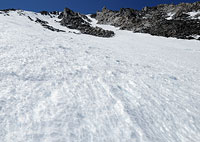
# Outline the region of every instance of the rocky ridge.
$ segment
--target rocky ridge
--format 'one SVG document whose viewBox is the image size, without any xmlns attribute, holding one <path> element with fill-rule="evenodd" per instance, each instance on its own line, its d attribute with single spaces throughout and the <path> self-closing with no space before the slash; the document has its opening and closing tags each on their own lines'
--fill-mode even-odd
<svg viewBox="0 0 200 142">
<path fill-rule="evenodd" d="M 109 10 L 105 7 L 100 11 L 96 13 L 90 16 L 98 21 L 98 24 L 104 24 L 113 26 L 118 27 L 122 30 L 129 30 L 135 32 L 144 33 L 148 33 L 152 35 L 168 37 L 173 37 L 183 39 L 196 39 L 200 40 L 200 2 L 196 2 L 194 3 L 182 3 L 177 5 L 169 4 L 164 4 L 158 5 L 154 7 L 145 7 L 141 10 L 136 10 L 129 8 L 122 8 L 118 11 Z M 39 13 L 42 15 L 48 16 L 52 18 L 57 18 L 61 20 L 55 22 L 58 22 L 63 26 L 73 29 L 79 30 L 83 34 L 87 34 L 100 37 L 112 37 L 116 34 L 113 31 L 105 30 L 99 27 L 94 27 L 91 25 L 91 21 L 87 16 L 73 11 L 66 7 L 63 12 L 53 11 L 54 12 L 42 11 Z M 55 28 L 49 24 L 49 23 L 38 18 L 34 21 L 29 15 L 28 18 L 32 21 L 38 23 L 45 28 L 57 32 L 65 32 L 65 31 Z M 3 10 L 0 10 L 0 14 L 4 14 L 4 16 L 9 16 L 9 11 L 17 11 L 18 14 L 23 15 L 23 12 L 19 12 L 18 10 L 14 9 L 7 9 Z"/>
<path fill-rule="evenodd" d="M 71 29 L 75 29 L 80 30 L 81 33 L 86 34 L 102 37 L 110 37 L 114 36 L 114 32 L 112 31 L 105 30 L 99 27 L 92 27 L 90 23 L 91 22 L 89 18 L 86 16 L 79 13 L 74 12 L 71 10 L 67 8 L 65 8 L 63 14 L 62 12 L 59 16 L 60 19 L 62 19 L 60 23 L 61 23 L 61 25 L 65 26 Z"/>
<path fill-rule="evenodd" d="M 163 4 L 153 7 L 145 7 L 141 10 L 136 10 L 129 8 L 122 8 L 118 11 L 114 11 L 110 10 L 105 7 L 101 11 L 91 15 L 92 18 L 96 18 L 97 19 L 99 24 L 107 24 L 112 25 L 118 27 L 123 30 L 130 30 L 135 32 L 146 33 L 153 35 L 168 37 L 174 37 L 184 39 L 200 39 L 198 36 L 200 35 L 200 2 L 197 2 L 193 3 L 182 3 L 177 5 L 169 4 Z M 197 14 L 193 17 L 190 15 L 192 12 L 196 12 Z"/>
</svg>

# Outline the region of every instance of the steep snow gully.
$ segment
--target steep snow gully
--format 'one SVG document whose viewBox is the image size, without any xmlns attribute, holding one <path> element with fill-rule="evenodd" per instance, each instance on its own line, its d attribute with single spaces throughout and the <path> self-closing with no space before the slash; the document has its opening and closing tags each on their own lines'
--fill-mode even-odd
<svg viewBox="0 0 200 142">
<path fill-rule="evenodd" d="M 57 21 L 57 17 L 52 18 L 51 17 L 24 11 L 21 15 L 19 11 L 9 12 L 9 16 L 0 13 L 0 142 L 200 142 L 200 42 L 193 40 L 189 41 L 170 38 L 151 36 L 147 34 L 138 34 L 127 31 L 122 31 L 110 26 L 98 25 L 98 26 L 115 32 L 115 37 L 111 38 L 102 38 L 81 34 L 77 31 L 62 27 Z M 48 21 L 49 25 L 67 32 L 54 32 L 44 28 L 39 24 L 27 18 L 28 16 L 35 20 L 37 18 Z M 95 25 L 96 21 L 92 19 L 92 24 Z"/>
</svg>

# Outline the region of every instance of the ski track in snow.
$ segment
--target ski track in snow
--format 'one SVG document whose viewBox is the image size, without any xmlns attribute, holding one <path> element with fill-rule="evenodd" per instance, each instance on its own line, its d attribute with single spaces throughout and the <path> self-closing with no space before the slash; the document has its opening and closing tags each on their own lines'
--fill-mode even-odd
<svg viewBox="0 0 200 142">
<path fill-rule="evenodd" d="M 116 36 L 108 39 L 95 37 L 87 35 L 69 33 L 69 31 L 74 31 L 61 26 L 52 19 L 45 16 L 37 15 L 31 12 L 24 12 L 32 18 L 38 17 L 49 22 L 49 24 L 68 32 L 60 33 L 50 31 L 44 28 L 40 25 L 31 21 L 26 16 L 20 16 L 14 12 L 10 12 L 10 16 L 5 16 L 0 13 L 0 141 L 3 142 L 196 142 L 200 141 L 200 47 L 200 41 L 193 41 L 181 40 L 170 38 L 156 37 L 145 34 L 136 34 L 126 31 L 121 31 L 111 26 L 99 25 L 104 28 L 115 30 Z M 95 26 L 95 19 L 92 24 Z"/>
</svg>

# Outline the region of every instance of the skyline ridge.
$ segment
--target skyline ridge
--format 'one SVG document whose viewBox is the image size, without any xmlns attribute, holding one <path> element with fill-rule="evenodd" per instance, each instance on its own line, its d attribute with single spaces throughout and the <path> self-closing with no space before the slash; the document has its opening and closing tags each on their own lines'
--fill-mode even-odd
<svg viewBox="0 0 200 142">
<path fill-rule="evenodd" d="M 138 10 L 140 10 L 146 6 L 149 7 L 155 6 L 161 4 L 172 4 L 187 3 L 191 3 L 198 2 L 198 0 L 179 0 L 171 1 L 173 0 L 156 1 L 140 0 L 142 1 L 123 0 L 125 1 L 118 0 L 112 1 L 100 0 L 102 1 L 96 0 L 87 0 L 83 2 L 78 0 L 71 1 L 71 0 L 65 1 L 67 0 L 56 0 L 58 1 L 52 0 L 45 0 L 41 1 L 37 0 L 29 2 L 28 2 L 24 0 L 18 0 L 17 2 L 13 2 L 10 0 L 6 0 L 8 1 L 0 2 L 0 9 L 8 9 L 12 8 L 25 10 L 30 11 L 38 12 L 43 11 L 63 11 L 63 9 L 67 7 L 68 8 L 73 10 L 74 11 L 79 12 L 85 14 L 95 13 L 95 12 L 100 10 L 105 6 L 109 9 L 114 10 L 118 10 L 121 8 L 130 8 Z"/>
</svg>

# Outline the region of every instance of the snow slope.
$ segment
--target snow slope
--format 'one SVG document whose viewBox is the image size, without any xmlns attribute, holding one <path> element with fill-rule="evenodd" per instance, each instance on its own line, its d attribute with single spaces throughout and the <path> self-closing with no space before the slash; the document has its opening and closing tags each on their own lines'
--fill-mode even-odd
<svg viewBox="0 0 200 142">
<path fill-rule="evenodd" d="M 17 12 L 10 12 L 8 17 L 0 13 L 0 142 L 196 142 L 200 141 L 200 42 L 195 40 L 182 40 L 152 36 L 145 34 L 137 34 L 127 31 L 122 31 L 110 26 L 100 26 L 106 29 L 111 29 L 115 31 L 116 36 L 112 38 L 102 38 L 80 34 L 74 34 L 72 30 L 66 28 L 61 26 L 56 22 L 57 18 L 52 18 L 29 12 L 21 12 L 25 14 L 20 16 Z M 66 31 L 65 33 L 57 33 L 44 28 L 39 24 L 29 20 L 27 15 L 34 19 L 38 17 L 49 22 L 50 25 Z M 94 19 L 92 25 L 96 25 Z"/>
<path fill-rule="evenodd" d="M 190 18 L 195 19 L 200 19 L 200 11 L 194 11 L 192 12 L 186 13 L 190 15 Z"/>
</svg>

